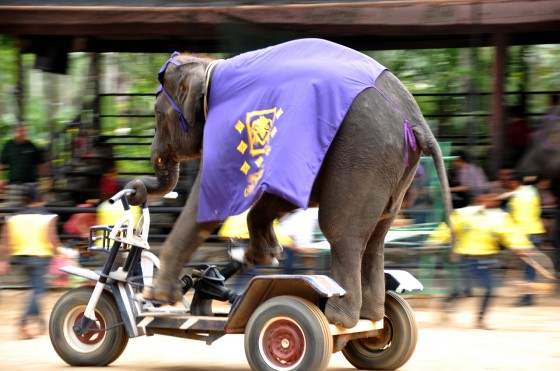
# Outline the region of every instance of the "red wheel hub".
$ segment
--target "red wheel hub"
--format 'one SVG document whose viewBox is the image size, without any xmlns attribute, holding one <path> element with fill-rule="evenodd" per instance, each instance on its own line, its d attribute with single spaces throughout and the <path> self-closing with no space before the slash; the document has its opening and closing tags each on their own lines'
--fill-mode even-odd
<svg viewBox="0 0 560 371">
<path fill-rule="evenodd" d="M 77 336 L 78 340 L 83 343 L 89 345 L 95 344 L 102 341 L 105 335 L 105 330 L 99 331 L 95 331 L 97 330 L 106 328 L 105 323 L 102 317 L 96 312 L 95 314 L 97 319 L 92 325 L 89 331 L 81 336 Z M 82 312 L 75 320 L 74 324 L 78 324 L 84 315 Z"/>
<path fill-rule="evenodd" d="M 296 364 L 303 356 L 305 349 L 305 338 L 303 333 L 297 324 L 286 319 L 281 319 L 271 323 L 265 330 L 262 340 L 262 344 L 264 355 L 270 363 L 276 366 L 284 367 Z"/>
</svg>

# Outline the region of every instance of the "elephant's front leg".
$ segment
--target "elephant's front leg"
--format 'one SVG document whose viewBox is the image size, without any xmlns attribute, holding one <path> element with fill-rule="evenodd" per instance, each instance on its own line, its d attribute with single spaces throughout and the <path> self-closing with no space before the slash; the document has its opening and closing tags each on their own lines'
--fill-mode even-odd
<svg viewBox="0 0 560 371">
<path fill-rule="evenodd" d="M 157 277 L 153 280 L 153 286 L 145 288 L 143 294 L 144 298 L 150 300 L 156 300 L 171 303 L 175 303 L 181 299 L 182 293 L 179 280 L 185 263 L 189 261 L 193 254 L 197 249 L 206 239 L 216 226 L 218 222 L 204 223 L 197 223 L 199 176 L 196 182 L 184 208 L 163 245 L 159 256 L 160 260 L 160 270 Z"/>
</svg>

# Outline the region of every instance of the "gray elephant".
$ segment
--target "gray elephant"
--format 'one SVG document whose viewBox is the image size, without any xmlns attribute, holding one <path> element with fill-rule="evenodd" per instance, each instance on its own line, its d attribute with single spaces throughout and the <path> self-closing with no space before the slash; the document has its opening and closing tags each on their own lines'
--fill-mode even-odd
<svg viewBox="0 0 560 371">
<path fill-rule="evenodd" d="M 222 219 L 250 208 L 247 220 L 251 240 L 245 255 L 246 264 L 269 264 L 281 251 L 272 227 L 273 220 L 298 207 L 319 206 L 319 225 L 331 248 L 331 277 L 348 292 L 344 297 L 328 299 L 324 313 L 331 323 L 351 328 L 361 319 L 381 320 L 384 315 L 384 238 L 399 210 L 404 196 L 417 170 L 421 153 L 432 156 L 443 191 L 447 215 L 451 210 L 447 179 L 441 151 L 412 95 L 392 73 L 372 59 L 349 48 L 320 39 L 301 39 L 217 61 L 192 55 L 175 53 L 159 72 L 159 79 L 162 85 L 155 101 L 156 130 L 151 149 L 151 158 L 156 176 L 133 180 L 128 186 L 138 190 L 131 200 L 134 205 L 142 202 L 147 194 L 164 194 L 175 188 L 180 162 L 202 157 L 201 169 L 183 210 L 161 249 L 161 271 L 153 286 L 144 290 L 144 298 L 172 302 L 180 300 L 178 279 L 184 265 Z"/>
<path fill-rule="evenodd" d="M 530 175 L 536 175 L 546 179 L 556 179 L 560 178 L 560 105 L 556 105 L 544 116 L 539 128 L 533 135 L 531 145 L 517 165 L 517 170 L 523 174 Z"/>
<path fill-rule="evenodd" d="M 560 105 L 557 104 L 551 108 L 549 112 L 544 116 L 537 131 L 533 134 L 531 144 L 529 148 L 525 153 L 516 167 L 516 171 L 527 176 L 537 176 L 542 179 L 547 179 L 551 180 L 550 190 L 558 201 L 560 198 Z M 553 259 L 555 269 L 559 278 L 560 276 L 560 213 L 556 212 L 555 217 L 554 239 L 555 251 Z"/>
</svg>

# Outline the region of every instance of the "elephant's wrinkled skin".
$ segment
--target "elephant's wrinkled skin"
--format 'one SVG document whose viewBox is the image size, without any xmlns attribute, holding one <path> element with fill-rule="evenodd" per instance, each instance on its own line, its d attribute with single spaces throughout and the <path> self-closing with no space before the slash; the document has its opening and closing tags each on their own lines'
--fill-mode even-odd
<svg viewBox="0 0 560 371">
<path fill-rule="evenodd" d="M 352 328 L 360 318 L 379 320 L 384 316 L 384 238 L 398 212 L 405 193 L 413 179 L 422 153 L 433 157 L 443 190 L 448 214 L 451 209 L 447 181 L 441 151 L 413 97 L 391 72 L 385 71 L 378 79 L 376 85 L 403 113 L 410 120 L 418 146 L 415 151 L 404 146 L 403 118 L 392 105 L 373 88 L 366 89 L 354 100 L 325 158 L 312 190 L 311 203 L 319 205 L 319 222 L 321 230 L 331 245 L 331 276 L 348 292 L 345 297 L 328 299 L 325 316 L 333 323 Z M 138 190 L 131 202 L 136 204 L 144 200 L 147 192 L 151 194 L 163 194 L 174 189 L 177 181 L 180 162 L 201 157 L 204 120 L 205 70 L 210 60 L 183 54 L 175 58 L 182 66 L 169 65 L 164 75 L 164 87 L 181 109 L 189 126 L 187 135 L 180 127 L 177 113 L 163 94 L 159 94 L 155 103 L 157 126 L 151 149 L 151 156 L 156 176 L 132 181 L 128 186 Z M 161 250 L 161 271 L 153 286 L 144 291 L 145 298 L 171 302 L 179 301 L 178 279 L 183 266 L 216 226 L 217 222 L 197 223 L 200 178 L 200 172 L 183 210 Z M 272 228 L 272 221 L 295 207 L 287 202 L 265 192 L 247 216 L 251 241 L 245 257 L 248 263 L 268 263 L 277 250 L 278 244 Z M 405 151 L 409 151 L 409 166 L 405 165 Z"/>
</svg>

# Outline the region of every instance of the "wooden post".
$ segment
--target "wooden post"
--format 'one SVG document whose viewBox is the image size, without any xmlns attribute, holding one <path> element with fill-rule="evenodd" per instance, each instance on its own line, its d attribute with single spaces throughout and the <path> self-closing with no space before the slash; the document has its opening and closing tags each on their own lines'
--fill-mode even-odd
<svg viewBox="0 0 560 371">
<path fill-rule="evenodd" d="M 503 160 L 504 146 L 503 134 L 504 132 L 504 103 L 503 99 L 504 95 L 505 66 L 507 55 L 507 36 L 504 34 L 495 34 L 493 37 L 493 42 L 495 49 L 495 54 L 494 63 L 492 71 L 492 86 L 493 86 L 491 98 L 491 120 L 492 138 L 491 157 L 490 162 L 492 174 L 496 174 L 502 165 Z"/>
</svg>

